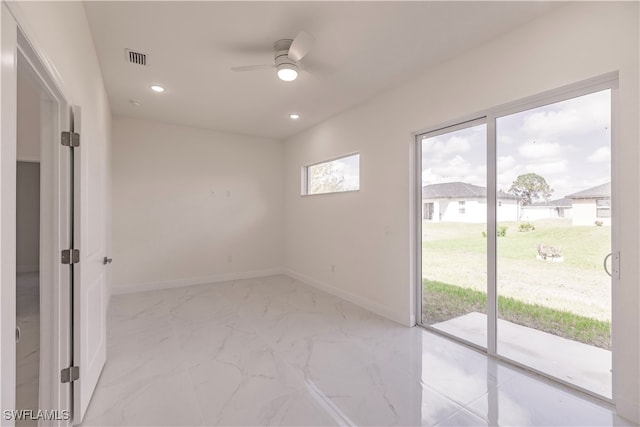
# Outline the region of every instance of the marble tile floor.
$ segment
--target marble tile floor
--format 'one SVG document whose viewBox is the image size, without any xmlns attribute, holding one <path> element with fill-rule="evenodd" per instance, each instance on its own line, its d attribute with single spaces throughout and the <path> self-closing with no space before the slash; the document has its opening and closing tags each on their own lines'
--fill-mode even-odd
<svg viewBox="0 0 640 427">
<path fill-rule="evenodd" d="M 87 426 L 120 425 L 271 425 L 324 426 L 347 425 L 461 426 L 496 425 L 593 426 L 630 425 L 604 404 L 497 361 L 471 349 L 416 327 L 405 327 L 286 276 L 269 277 L 114 296 L 108 311 L 108 359 L 82 425 Z"/>
<path fill-rule="evenodd" d="M 40 337 L 40 312 L 39 289 L 39 273 L 18 273 L 16 279 L 16 323 L 22 333 L 19 341 L 16 345 L 16 408 L 26 410 L 30 409 L 35 411 L 38 409 Z M 37 422 L 29 420 L 20 420 L 15 423 L 20 426 L 37 425 Z"/>
</svg>

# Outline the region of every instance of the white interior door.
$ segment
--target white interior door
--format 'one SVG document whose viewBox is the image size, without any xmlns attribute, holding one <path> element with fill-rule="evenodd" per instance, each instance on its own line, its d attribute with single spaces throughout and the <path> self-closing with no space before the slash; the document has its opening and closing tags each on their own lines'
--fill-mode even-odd
<svg viewBox="0 0 640 427">
<path fill-rule="evenodd" d="M 79 379 L 73 382 L 74 424 L 79 424 L 83 418 L 99 378 L 106 359 L 106 312 L 107 296 L 106 267 L 103 262 L 106 252 L 106 212 L 107 206 L 106 173 L 106 141 L 82 134 L 82 119 L 79 107 L 73 107 L 72 114 L 73 132 L 80 134 L 80 146 L 74 149 L 74 195 L 74 248 L 80 250 L 80 262 L 73 265 L 74 290 L 73 295 L 73 344 L 74 366 L 79 367 Z"/>
</svg>

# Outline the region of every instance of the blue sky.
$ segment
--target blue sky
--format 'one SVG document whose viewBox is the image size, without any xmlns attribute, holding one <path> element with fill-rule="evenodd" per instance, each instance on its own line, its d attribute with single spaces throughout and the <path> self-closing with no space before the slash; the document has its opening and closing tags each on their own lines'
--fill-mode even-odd
<svg viewBox="0 0 640 427">
<path fill-rule="evenodd" d="M 610 163 L 611 120 L 610 109 L 610 91 L 607 90 L 503 117 L 497 119 L 497 171 L 498 189 L 507 191 L 518 175 L 532 172 L 543 176 L 554 190 L 553 199 L 610 181 L 611 168 Z M 486 186 L 486 129 L 485 124 L 430 138 L 423 139 L 422 168 L 423 184 L 458 181 Z"/>
</svg>

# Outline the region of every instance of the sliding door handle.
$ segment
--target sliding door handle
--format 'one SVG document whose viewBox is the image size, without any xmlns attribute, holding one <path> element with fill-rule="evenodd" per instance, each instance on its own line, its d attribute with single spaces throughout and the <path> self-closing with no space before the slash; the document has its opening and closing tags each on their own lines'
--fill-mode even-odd
<svg viewBox="0 0 640 427">
<path fill-rule="evenodd" d="M 111 258 L 109 258 L 105 256 L 103 259 L 103 264 L 105 265 L 109 264 L 114 260 Z"/>
<path fill-rule="evenodd" d="M 612 253 L 610 253 L 604 257 L 603 265 L 604 269 L 608 276 L 613 277 L 611 273 L 608 269 L 607 266 L 607 262 L 612 255 Z"/>
</svg>

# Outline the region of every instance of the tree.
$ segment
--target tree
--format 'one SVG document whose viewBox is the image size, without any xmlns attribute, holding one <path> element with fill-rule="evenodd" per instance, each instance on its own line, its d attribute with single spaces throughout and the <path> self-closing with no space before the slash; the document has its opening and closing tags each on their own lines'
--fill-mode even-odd
<svg viewBox="0 0 640 427">
<path fill-rule="evenodd" d="M 339 173 L 334 166 L 334 162 L 326 162 L 308 168 L 309 192 L 311 194 L 341 191 L 342 190 L 345 179 L 344 175 Z"/>
<path fill-rule="evenodd" d="M 542 176 L 534 173 L 523 174 L 519 176 L 512 184 L 508 192 L 515 195 L 520 199 L 520 203 L 524 206 L 529 205 L 537 201 L 548 201 L 554 190 L 550 187 Z"/>
</svg>

